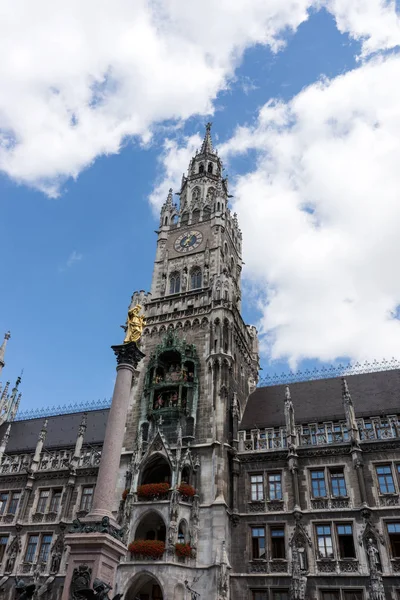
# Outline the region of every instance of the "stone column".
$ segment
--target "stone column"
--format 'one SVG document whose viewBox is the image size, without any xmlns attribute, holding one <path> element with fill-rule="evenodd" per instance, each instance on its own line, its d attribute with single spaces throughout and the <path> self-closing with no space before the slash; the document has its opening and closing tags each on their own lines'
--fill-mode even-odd
<svg viewBox="0 0 400 600">
<path fill-rule="evenodd" d="M 91 570 L 92 581 L 97 578 L 114 587 L 116 570 L 122 556 L 126 554 L 127 549 L 122 540 L 123 532 L 118 526 L 113 517 L 112 513 L 115 497 L 115 490 L 120 464 L 120 458 L 134 370 L 144 355 L 137 347 L 135 342 L 112 347 L 117 357 L 117 374 L 112 401 L 107 424 L 92 509 L 83 522 L 75 520 L 73 529 L 66 535 L 65 542 L 70 548 L 67 571 L 61 600 L 69 600 L 71 583 L 80 566 L 85 565 Z"/>
<path fill-rule="evenodd" d="M 144 356 L 133 341 L 127 344 L 112 347 L 117 357 L 117 374 L 112 401 L 107 423 L 100 464 L 93 500 L 92 508 L 86 520 L 93 520 L 107 516 L 113 522 L 112 508 L 115 498 L 115 490 L 119 469 L 121 452 L 124 438 L 125 427 L 134 370 L 139 362 Z"/>
</svg>

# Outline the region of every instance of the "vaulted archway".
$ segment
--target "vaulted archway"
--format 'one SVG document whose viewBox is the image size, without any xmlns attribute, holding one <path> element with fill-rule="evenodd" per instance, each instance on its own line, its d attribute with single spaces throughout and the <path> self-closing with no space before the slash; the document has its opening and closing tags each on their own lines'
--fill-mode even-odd
<svg viewBox="0 0 400 600">
<path fill-rule="evenodd" d="M 160 581 L 151 573 L 147 571 L 142 571 L 135 576 L 132 581 L 125 595 L 126 600 L 167 600 L 163 593 Z"/>
</svg>

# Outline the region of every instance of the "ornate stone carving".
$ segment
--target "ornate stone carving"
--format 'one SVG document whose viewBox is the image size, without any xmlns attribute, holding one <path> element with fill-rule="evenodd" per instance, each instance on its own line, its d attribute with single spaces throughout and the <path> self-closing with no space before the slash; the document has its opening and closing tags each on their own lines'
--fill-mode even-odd
<svg viewBox="0 0 400 600">
<path fill-rule="evenodd" d="M 89 588 L 92 570 L 87 564 L 82 564 L 73 570 L 73 572 L 70 587 L 70 600 L 83 600 L 78 591 Z"/>
<path fill-rule="evenodd" d="M 270 561 L 270 573 L 282 573 L 287 572 L 288 568 L 287 561 L 285 560 L 279 560 L 275 559 L 275 560 Z"/>
<path fill-rule="evenodd" d="M 264 560 L 263 562 L 259 561 L 251 561 L 249 565 L 249 569 L 251 573 L 266 573 L 267 571 L 267 564 Z"/>
<path fill-rule="evenodd" d="M 91 533 L 95 532 L 106 533 L 119 540 L 123 539 L 124 533 L 124 529 L 117 528 L 111 525 L 108 517 L 104 516 L 101 522 L 96 522 L 84 523 L 79 520 L 79 518 L 75 519 L 72 524 L 72 528 L 70 529 L 70 533 Z"/>
<path fill-rule="evenodd" d="M 307 578 L 305 569 L 306 565 L 302 565 L 301 562 L 300 550 L 305 551 L 305 547 L 298 547 L 295 542 L 292 547 L 292 575 L 290 591 L 290 600 L 304 600 L 307 584 Z M 303 561 L 304 563 L 304 556 Z"/>
<path fill-rule="evenodd" d="M 59 572 L 61 564 L 62 556 L 65 549 L 65 525 L 63 524 L 60 532 L 58 536 L 51 549 L 50 572 L 52 574 L 56 574 Z"/>
<path fill-rule="evenodd" d="M 5 573 L 9 574 L 13 572 L 15 565 L 16 559 L 18 555 L 21 550 L 21 543 L 20 530 L 18 527 L 17 532 L 9 546 L 8 545 L 7 552 L 8 556 L 5 567 Z"/>
<path fill-rule="evenodd" d="M 332 573 L 336 572 L 336 561 L 334 560 L 318 560 L 317 563 L 317 568 L 319 572 L 324 573 Z"/>
<path fill-rule="evenodd" d="M 347 573 L 351 573 L 358 572 L 359 568 L 359 565 L 357 560 L 340 560 L 339 563 L 339 568 L 340 572 Z"/>
<path fill-rule="evenodd" d="M 116 356 L 118 365 L 127 364 L 134 368 L 136 368 L 141 359 L 145 356 L 138 348 L 135 342 L 130 342 L 125 344 L 113 346 L 111 347 L 114 352 Z"/>
</svg>

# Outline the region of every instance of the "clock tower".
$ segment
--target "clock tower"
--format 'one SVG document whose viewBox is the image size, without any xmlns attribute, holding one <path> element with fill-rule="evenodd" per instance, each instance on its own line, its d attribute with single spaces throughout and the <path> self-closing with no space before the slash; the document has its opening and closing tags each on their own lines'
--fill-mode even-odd
<svg viewBox="0 0 400 600">
<path fill-rule="evenodd" d="M 129 491 L 120 508 L 120 517 L 128 529 L 128 541 L 145 539 L 162 541 L 166 544 L 162 560 L 151 565 L 155 584 L 160 588 L 160 598 L 184 598 L 182 581 L 207 598 L 229 598 L 229 558 L 227 553 L 237 504 L 235 451 L 237 443 L 237 424 L 243 413 L 249 393 L 254 390 L 258 377 L 258 342 L 255 328 L 244 323 L 241 314 L 242 237 L 237 218 L 229 209 L 228 178 L 224 176 L 222 162 L 213 146 L 211 135 L 211 124 L 207 124 L 202 146 L 190 162 L 187 174 L 183 176 L 176 203 L 171 188 L 161 209 L 151 293 L 134 292 L 131 305 L 142 304 L 146 323 L 140 347 L 146 355 L 135 378 L 124 444 L 125 480 L 120 487 Z M 119 588 L 134 597 L 148 597 L 143 566 L 133 556 L 129 571 L 126 562 L 119 567 Z M 177 557 L 176 543 L 190 546 L 190 558 Z M 129 592 L 127 588 L 133 572 L 136 578 Z M 162 493 L 162 484 L 169 490 Z"/>
</svg>

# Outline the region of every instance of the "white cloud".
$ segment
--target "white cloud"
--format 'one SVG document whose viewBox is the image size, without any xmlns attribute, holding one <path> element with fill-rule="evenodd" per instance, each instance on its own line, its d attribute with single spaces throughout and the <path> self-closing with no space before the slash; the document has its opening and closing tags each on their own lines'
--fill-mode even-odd
<svg viewBox="0 0 400 600">
<path fill-rule="evenodd" d="M 75 251 L 72 251 L 67 260 L 64 266 L 59 267 L 59 272 L 63 272 L 67 269 L 71 268 L 74 264 L 82 260 L 83 256 L 83 255 L 74 250 Z"/>
<path fill-rule="evenodd" d="M 293 368 L 302 358 L 317 358 L 326 362 L 345 355 L 354 360 L 400 356 L 400 322 L 394 316 L 400 303 L 400 281 L 396 273 L 397 258 L 400 254 L 399 224 L 400 220 L 400 56 L 372 61 L 334 80 L 315 84 L 306 89 L 287 104 L 271 102 L 262 107 L 256 125 L 239 128 L 233 137 L 219 150 L 227 158 L 254 148 L 257 152 L 257 166 L 253 171 L 238 177 L 235 188 L 235 209 L 239 214 L 244 240 L 245 275 L 258 286 L 262 303 L 262 325 L 271 359 L 288 358 Z"/>
<path fill-rule="evenodd" d="M 57 195 L 65 177 L 75 177 L 99 155 L 117 152 L 125 136 L 140 136 L 149 139 L 152 126 L 167 119 L 185 119 L 194 114 L 212 113 L 212 101 L 225 86 L 245 48 L 256 43 L 270 44 L 275 50 L 280 44 L 279 36 L 285 27 L 295 28 L 307 17 L 306 9 L 310 0 L 293 0 L 283 3 L 279 0 L 223 0 L 217 3 L 205 0 L 200 5 L 180 0 L 117 0 L 103 2 L 71 0 L 67 2 L 48 0 L 14 2 L 7 0 L 2 3 L 2 17 L 0 21 L 0 78 L 3 84 L 0 99 L 0 169 L 14 179 L 36 187 L 53 196 Z"/>
<path fill-rule="evenodd" d="M 275 51 L 282 47 L 282 36 L 288 28 L 294 30 L 308 17 L 307 9 L 326 5 L 338 19 L 339 27 L 364 40 L 365 52 L 394 46 L 398 32 L 398 21 L 393 4 L 378 0 L 244 0 L 203 0 L 202 5 L 184 0 L 118 0 L 99 2 L 95 0 L 61 2 L 57 0 L 20 1 L 3 0 L 0 24 L 0 78 L 3 86 L 0 95 L 0 170 L 20 182 L 36 187 L 51 196 L 58 194 L 66 178 L 75 177 L 99 155 L 118 152 L 125 137 L 136 136 L 149 141 L 154 124 L 169 120 L 184 120 L 193 115 L 213 113 L 213 99 L 226 86 L 245 49 L 258 43 L 267 44 Z"/>
</svg>

